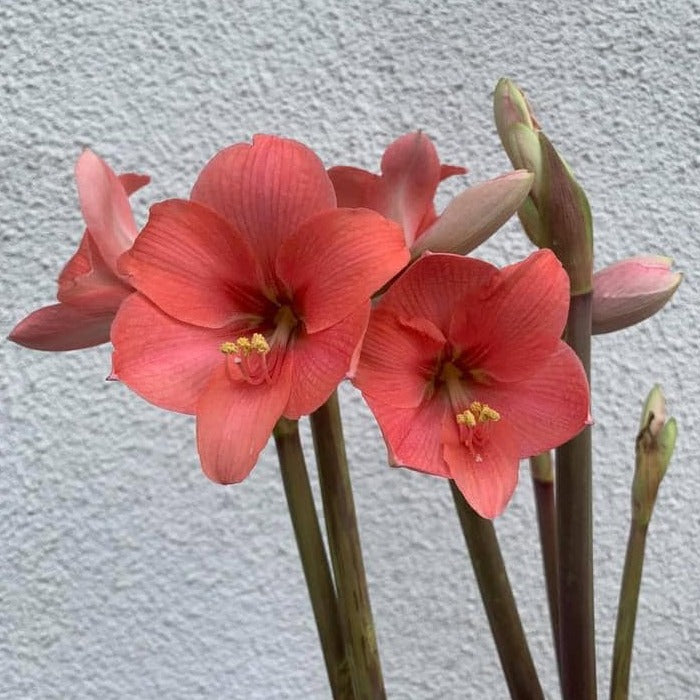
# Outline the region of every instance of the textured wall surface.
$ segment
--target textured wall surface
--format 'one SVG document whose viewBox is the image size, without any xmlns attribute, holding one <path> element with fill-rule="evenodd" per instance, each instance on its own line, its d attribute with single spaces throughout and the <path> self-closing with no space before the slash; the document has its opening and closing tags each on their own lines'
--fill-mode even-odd
<svg viewBox="0 0 700 700">
<path fill-rule="evenodd" d="M 700 680 L 700 529 L 698 448 L 692 432 L 700 426 L 698 366 L 700 314 L 696 271 L 700 266 L 700 91 L 700 4 L 667 0 L 611 3 L 331 0 L 192 0 L 4 1 L 0 4 L 0 240 L 2 244 L 0 336 L 30 311 L 54 300 L 56 276 L 83 232 L 71 169 L 82 148 L 90 146 L 116 169 L 151 173 L 153 183 L 134 198 L 139 223 L 154 200 L 186 195 L 199 169 L 218 148 L 261 131 L 294 137 L 312 146 L 328 165 L 344 163 L 375 169 L 385 145 L 405 131 L 422 128 L 434 139 L 444 160 L 469 166 L 469 177 L 452 179 L 440 189 L 441 206 L 462 187 L 509 169 L 491 118 L 491 92 L 499 76 L 510 75 L 528 90 L 544 128 L 581 178 L 594 210 L 598 266 L 638 252 L 668 253 L 687 276 L 675 300 L 656 319 L 594 342 L 595 508 L 597 635 L 601 695 L 607 688 L 616 602 L 627 531 L 633 443 L 642 399 L 655 381 L 662 382 L 681 429 L 676 455 L 663 486 L 650 532 L 632 674 L 633 697 L 680 698 L 696 696 Z M 0 698 L 326 698 L 325 676 L 273 450 L 269 446 L 248 481 L 236 487 L 216 487 L 199 472 L 191 418 L 155 410 L 117 383 L 104 383 L 111 359 L 108 346 L 66 354 L 33 353 L 0 339 Z M 445 481 L 386 467 L 378 430 L 357 392 L 343 386 L 342 401 L 371 593 L 388 692 L 392 698 L 504 697 L 506 691 Z M 537 666 L 551 698 L 558 696 L 528 473 L 523 464 L 521 485 L 497 527 Z M 500 265 L 526 254 L 530 245 L 513 221 L 477 252 Z"/>
</svg>

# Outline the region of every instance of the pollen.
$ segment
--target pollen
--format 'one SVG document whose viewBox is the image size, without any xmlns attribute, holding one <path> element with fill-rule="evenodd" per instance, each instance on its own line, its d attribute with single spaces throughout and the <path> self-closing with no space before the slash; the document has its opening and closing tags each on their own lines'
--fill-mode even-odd
<svg viewBox="0 0 700 700">
<path fill-rule="evenodd" d="M 225 354 L 234 354 L 242 357 L 246 357 L 253 353 L 263 355 L 268 353 L 270 348 L 268 343 L 262 334 L 258 333 L 254 333 L 251 337 L 243 336 L 237 338 L 235 342 L 228 341 L 221 344 L 219 350 Z"/>
<path fill-rule="evenodd" d="M 460 425 L 470 428 L 474 428 L 478 424 L 498 421 L 501 417 L 499 413 L 486 404 L 474 400 L 466 410 L 456 415 L 456 422 Z"/>
</svg>

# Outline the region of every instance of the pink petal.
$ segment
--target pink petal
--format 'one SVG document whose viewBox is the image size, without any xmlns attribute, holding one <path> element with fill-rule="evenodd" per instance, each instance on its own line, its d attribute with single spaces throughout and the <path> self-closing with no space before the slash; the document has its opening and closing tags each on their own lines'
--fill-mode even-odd
<svg viewBox="0 0 700 700">
<path fill-rule="evenodd" d="M 169 200 L 153 206 L 146 226 L 132 248 L 120 261 L 120 269 L 137 289 L 168 314 L 184 322 L 207 327 L 220 327 L 233 322 L 256 325 L 269 303 L 261 291 L 263 287 L 256 259 L 246 241 L 223 219 L 205 206 L 185 200 Z"/>
<path fill-rule="evenodd" d="M 272 270 L 276 253 L 283 240 L 298 229 L 301 223 L 316 213 L 336 206 L 336 199 L 332 184 L 320 160 L 311 150 L 298 142 L 272 136 L 256 135 L 252 144 L 237 144 L 218 153 L 203 169 L 192 191 L 191 198 L 208 206 L 224 218 L 238 231 L 246 237 L 261 261 L 263 270 Z"/>
<path fill-rule="evenodd" d="M 363 344 L 360 360 L 353 382 L 363 393 L 392 406 L 407 408 L 416 407 L 425 400 L 441 353 L 447 341 L 440 331 L 427 320 L 419 319 L 410 326 L 380 308 L 373 310 Z"/>
<path fill-rule="evenodd" d="M 581 364 L 574 352 L 564 343 L 560 341 L 558 349 L 543 362 L 540 369 L 534 376 L 516 383 L 475 386 L 473 399 L 486 403 L 499 412 L 517 440 L 519 457 L 528 457 L 559 446 L 579 433 L 590 421 L 589 387 Z"/>
<path fill-rule="evenodd" d="M 214 372 L 197 405 L 197 444 L 203 471 L 212 480 L 218 483 L 227 484 L 240 482 L 250 473 L 276 424 L 289 397 L 290 379 L 288 372 L 281 374 L 273 386 L 265 383 L 255 385 L 242 381 L 233 381 L 225 365 L 221 365 Z"/>
<path fill-rule="evenodd" d="M 441 215 L 416 241 L 410 250 L 414 258 L 427 250 L 465 254 L 471 252 L 502 226 L 516 211 L 529 192 L 533 178 L 532 174 L 526 171 L 516 171 L 479 184 L 469 188 L 453 199 Z"/>
<path fill-rule="evenodd" d="M 598 334 L 616 331 L 638 323 L 655 314 L 669 301 L 682 281 L 682 274 L 670 271 L 672 259 L 660 256 L 637 256 L 613 264 L 595 273 L 593 277 L 593 289 L 592 329 L 594 334 Z"/>
<path fill-rule="evenodd" d="M 441 428 L 446 415 L 451 415 L 450 404 L 438 396 L 411 408 L 401 408 L 387 405 L 380 400 L 368 395 L 363 395 L 376 419 L 384 437 L 389 452 L 391 463 L 438 476 L 449 477 L 449 470 L 442 454 Z"/>
<path fill-rule="evenodd" d="M 60 302 L 79 307 L 84 310 L 110 312 L 115 313 L 121 303 L 133 290 L 114 275 L 101 256 L 88 230 L 86 230 L 76 252 L 63 269 L 58 279 L 58 292 L 57 297 Z"/>
<path fill-rule="evenodd" d="M 125 173 L 119 175 L 118 178 L 127 195 L 129 196 L 148 184 L 150 183 L 150 177 L 146 175 L 133 173 Z"/>
<path fill-rule="evenodd" d="M 10 334 L 9 339 L 22 346 L 34 349 L 48 351 L 67 351 L 95 346 L 109 341 L 111 324 L 114 317 L 114 311 L 93 313 L 89 311 L 59 303 L 36 310 L 16 325 Z"/>
<path fill-rule="evenodd" d="M 104 161 L 87 149 L 77 161 L 75 172 L 82 212 L 88 228 L 103 258 L 113 273 L 117 274 L 116 261 L 121 254 L 130 248 L 137 234 L 137 230 L 125 190 L 119 179 Z"/>
<path fill-rule="evenodd" d="M 569 285 L 567 275 L 551 250 L 542 250 L 532 254 L 525 261 L 503 268 L 500 274 L 500 283 L 483 294 L 467 294 L 456 305 L 449 338 L 467 354 L 471 368 L 487 374 L 491 380 L 506 381 L 518 381 L 532 374 L 556 348 L 566 323 L 569 301 Z"/>
<path fill-rule="evenodd" d="M 368 301 L 340 322 L 321 331 L 310 334 L 304 332 L 294 340 L 289 355 L 291 367 L 291 392 L 288 403 L 284 410 L 284 415 L 289 418 L 296 419 L 317 409 L 326 401 L 351 368 L 353 355 L 366 329 L 369 317 L 370 306 Z"/>
<path fill-rule="evenodd" d="M 503 420 L 493 424 L 489 441 L 481 455 L 481 461 L 477 461 L 472 453 L 462 444 L 452 440 L 446 442 L 444 448 L 444 457 L 449 466 L 451 476 L 469 505 L 482 517 L 491 519 L 502 513 L 512 496 L 518 481 L 519 463 L 516 445 L 505 422 Z M 455 420 L 451 416 L 445 420 Z"/>
<path fill-rule="evenodd" d="M 444 181 L 450 177 L 458 175 L 463 175 L 468 173 L 468 169 L 464 167 L 446 164 L 440 164 L 440 181 Z"/>
<path fill-rule="evenodd" d="M 114 346 L 113 371 L 117 378 L 146 400 L 164 409 L 186 413 L 194 413 L 199 398 L 206 387 L 214 369 L 227 363 L 219 348 L 223 342 L 235 340 L 240 333 L 235 328 L 211 329 L 198 327 L 177 321 L 166 314 L 140 294 L 133 294 L 122 305 L 113 324 L 111 338 Z"/>
<path fill-rule="evenodd" d="M 432 208 L 434 196 L 441 178 L 441 169 L 437 153 L 433 144 L 421 131 L 404 135 L 392 143 L 385 152 L 381 162 L 382 177 L 386 184 L 388 200 L 382 213 L 401 224 L 409 245 L 415 240 L 425 219 L 426 213 Z"/>
<path fill-rule="evenodd" d="M 359 208 L 367 208 L 384 213 L 377 208 L 382 206 L 384 186 L 380 176 L 358 168 L 346 166 L 336 166 L 328 170 L 328 174 L 333 184 L 336 194 L 338 207 Z"/>
<path fill-rule="evenodd" d="M 446 337 L 449 331 L 451 320 L 456 307 L 468 294 L 485 294 L 499 279 L 499 270 L 488 263 L 472 258 L 448 254 L 426 254 L 407 269 L 380 299 L 380 307 L 403 319 L 407 319 L 423 317 L 431 321 Z"/>
<path fill-rule="evenodd" d="M 309 333 L 313 333 L 333 325 L 352 312 L 405 266 L 409 258 L 402 233 L 398 226 L 375 212 L 363 209 L 333 209 L 316 215 L 302 224 L 298 231 L 286 239 L 281 248 L 277 261 L 277 272 L 293 297 L 295 310 L 301 316 Z"/>
</svg>

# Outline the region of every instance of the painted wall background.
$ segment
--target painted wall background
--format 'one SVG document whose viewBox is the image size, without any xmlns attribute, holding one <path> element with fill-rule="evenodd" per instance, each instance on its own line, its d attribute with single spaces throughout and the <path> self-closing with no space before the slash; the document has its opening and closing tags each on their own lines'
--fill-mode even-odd
<svg viewBox="0 0 700 700">
<path fill-rule="evenodd" d="M 6 0 L 0 4 L 0 239 L 2 246 L 0 332 L 3 338 L 22 315 L 53 300 L 56 276 L 83 232 L 71 169 L 82 148 L 90 146 L 118 170 L 150 172 L 153 183 L 135 197 L 140 224 L 154 200 L 186 195 L 199 169 L 217 149 L 261 131 L 294 137 L 312 146 L 328 165 L 343 163 L 375 169 L 385 145 L 406 131 L 422 127 L 435 141 L 443 160 L 469 166 L 469 177 L 451 179 L 440 191 L 443 204 L 463 186 L 510 169 L 491 120 L 491 91 L 500 75 L 510 75 L 527 89 L 545 130 L 576 170 L 593 206 L 598 267 L 637 252 L 668 253 L 688 275 L 675 300 L 661 315 L 634 329 L 594 339 L 596 604 L 601 696 L 607 689 L 614 620 L 627 528 L 633 443 L 642 399 L 655 381 L 662 382 L 681 429 L 676 455 L 663 486 L 650 534 L 633 665 L 633 697 L 691 698 L 700 683 L 700 529 L 698 449 L 693 431 L 700 425 L 698 390 L 700 174 L 700 4 L 650 1 L 610 3 L 322 0 L 187 2 Z M 216 487 L 199 472 L 190 418 L 159 411 L 105 378 L 110 364 L 108 347 L 60 355 L 29 351 L 0 340 L 0 698 L 323 698 L 327 695 L 324 671 L 273 451 L 269 446 L 250 478 L 238 487 Z M 447 487 L 441 480 L 386 467 L 379 433 L 358 394 L 344 386 L 342 396 L 358 512 L 387 687 L 391 698 L 503 697 L 506 693 Z M 521 486 L 497 527 L 536 662 L 550 696 L 558 695 L 528 473 L 523 466 Z M 500 265 L 527 254 L 530 244 L 513 222 L 477 252 Z"/>
</svg>

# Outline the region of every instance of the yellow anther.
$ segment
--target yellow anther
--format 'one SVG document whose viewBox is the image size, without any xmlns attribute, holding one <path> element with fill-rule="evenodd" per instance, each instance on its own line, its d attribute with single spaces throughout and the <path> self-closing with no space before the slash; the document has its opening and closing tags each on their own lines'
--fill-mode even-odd
<svg viewBox="0 0 700 700">
<path fill-rule="evenodd" d="M 245 357 L 254 352 L 260 354 L 266 354 L 270 349 L 269 345 L 263 335 L 259 333 L 255 333 L 251 338 L 244 336 L 237 338 L 235 342 L 228 341 L 221 344 L 219 350 L 225 354 L 236 354 Z"/>
<path fill-rule="evenodd" d="M 238 352 L 238 349 L 236 343 L 228 341 L 221 344 L 220 348 L 219 348 L 222 353 L 227 354 L 234 354 Z"/>
<path fill-rule="evenodd" d="M 264 354 L 270 351 L 270 347 L 268 343 L 263 335 L 259 333 L 255 333 L 252 337 L 250 344 L 251 349 L 259 353 Z"/>
<path fill-rule="evenodd" d="M 456 415 L 456 420 L 458 424 L 473 428 L 477 422 L 475 417 L 468 408 L 463 412 Z"/>
<path fill-rule="evenodd" d="M 461 413 L 456 415 L 456 420 L 458 424 L 469 428 L 473 428 L 480 423 L 491 422 L 500 420 L 500 414 L 486 404 L 474 400 L 466 410 Z"/>
</svg>

